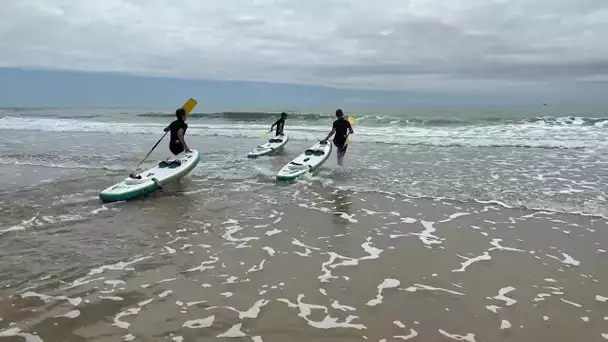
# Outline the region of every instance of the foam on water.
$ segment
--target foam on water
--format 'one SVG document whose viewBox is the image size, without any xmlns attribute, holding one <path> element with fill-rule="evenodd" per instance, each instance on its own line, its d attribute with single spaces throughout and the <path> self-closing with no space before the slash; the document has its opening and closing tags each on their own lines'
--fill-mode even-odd
<svg viewBox="0 0 608 342">
<path fill-rule="evenodd" d="M 525 252 L 525 251 L 520 249 L 508 247 L 505 247 L 500 244 L 501 241 L 502 243 L 502 239 L 496 238 L 491 240 L 490 244 L 495 247 L 489 249 L 488 251 L 496 250 L 505 251 L 521 252 Z"/>
<path fill-rule="evenodd" d="M 382 303 L 383 298 L 382 293 L 385 289 L 395 288 L 399 286 L 400 285 L 400 281 L 399 280 L 387 278 L 377 287 L 378 291 L 378 293 L 376 299 L 375 299 L 368 301 L 367 305 L 370 306 L 375 306 Z"/>
<path fill-rule="evenodd" d="M 268 254 L 268 255 L 272 257 L 273 256 L 277 253 L 276 252 L 273 248 L 266 246 L 261 249 L 265 250 Z"/>
<path fill-rule="evenodd" d="M 17 327 L 13 327 L 15 328 L 11 328 L 1 331 L 0 332 L 0 337 L 10 337 L 15 336 L 22 337 L 27 342 L 44 342 L 41 338 L 36 335 L 35 335 L 28 333 L 21 332 L 21 329 Z"/>
<path fill-rule="evenodd" d="M 421 290 L 432 291 L 430 292 L 439 291 L 444 292 L 456 295 L 464 296 L 465 294 L 459 292 L 441 288 L 426 285 L 420 284 L 415 284 L 403 290 L 405 291 L 414 292 Z"/>
<path fill-rule="evenodd" d="M 518 301 L 511 298 L 505 296 L 506 294 L 511 292 L 515 290 L 515 288 L 511 286 L 501 288 L 498 295 L 492 298 L 499 300 L 505 301 L 505 305 L 508 306 L 514 305 Z"/>
<path fill-rule="evenodd" d="M 600 295 L 596 295 L 595 299 L 600 302 L 608 302 L 608 297 L 604 297 Z"/>
<path fill-rule="evenodd" d="M 198 266 L 187 270 L 187 272 L 191 272 L 198 271 L 202 272 L 206 270 L 215 268 L 215 266 L 209 266 L 218 262 L 219 258 L 216 256 L 211 256 L 210 255 L 209 260 L 201 262 L 202 263 Z"/>
<path fill-rule="evenodd" d="M 242 325 L 241 323 L 233 325 L 228 331 L 227 331 L 221 334 L 217 335 L 218 338 L 236 338 L 245 337 L 248 335 L 241 331 Z"/>
<path fill-rule="evenodd" d="M 268 231 L 267 232 L 266 230 L 265 235 L 270 236 L 272 236 L 280 233 L 284 231 L 277 229 L 273 229 Z"/>
<path fill-rule="evenodd" d="M 160 298 L 164 298 L 171 294 L 174 291 L 170 290 L 166 290 L 164 291 L 157 296 Z"/>
<path fill-rule="evenodd" d="M 578 308 L 582 308 L 582 305 L 579 304 L 571 301 L 566 300 L 562 298 L 560 298 L 561 301 L 570 305 L 574 306 Z"/>
<path fill-rule="evenodd" d="M 57 316 L 55 317 L 60 317 L 69 318 L 71 319 L 79 317 L 80 315 L 81 314 L 79 310 L 72 310 L 65 314 Z"/>
<path fill-rule="evenodd" d="M 504 329 L 508 329 L 512 327 L 511 323 L 510 322 L 506 320 L 502 320 L 501 323 L 500 329 L 502 330 Z"/>
<path fill-rule="evenodd" d="M 496 305 L 490 305 L 486 306 L 486 309 L 494 313 L 494 314 L 498 314 L 498 310 L 502 308 L 501 307 Z"/>
<path fill-rule="evenodd" d="M 475 334 L 471 333 L 467 333 L 469 334 L 462 336 L 464 335 L 451 334 L 441 329 L 438 329 L 439 332 L 446 337 L 459 341 L 475 342 Z"/>
<path fill-rule="evenodd" d="M 345 311 L 356 311 L 356 308 L 349 306 L 345 305 L 341 305 L 337 300 L 332 302 L 331 307 L 338 310 Z"/>
<path fill-rule="evenodd" d="M 90 276 L 103 273 L 108 270 L 134 270 L 130 266 L 141 261 L 151 258 L 151 256 L 142 256 L 130 261 L 125 262 L 121 261 L 117 263 L 108 265 L 104 265 L 93 269 L 89 271 L 88 275 Z"/>
<path fill-rule="evenodd" d="M 252 266 L 246 273 L 247 274 L 249 273 L 262 271 L 264 269 L 264 265 L 266 261 L 267 260 L 262 260 L 259 265 L 255 266 L 257 265 Z"/>
<path fill-rule="evenodd" d="M 149 304 L 153 301 L 154 301 L 154 298 L 153 298 L 146 300 L 138 303 L 138 306 L 141 307 L 145 306 Z"/>
<path fill-rule="evenodd" d="M 215 315 L 212 315 L 204 319 L 200 319 L 190 320 L 186 321 L 182 326 L 187 328 L 196 329 L 206 328 L 211 326 L 215 320 Z"/>
<path fill-rule="evenodd" d="M 434 225 L 434 222 L 420 221 L 421 225 L 422 224 L 425 229 L 420 233 L 411 233 L 411 235 L 415 235 L 418 236 L 421 241 L 426 245 L 433 245 L 440 244 L 442 243 L 441 239 L 434 235 L 433 234 L 436 230 L 433 225 Z"/>
<path fill-rule="evenodd" d="M 366 325 L 350 323 L 358 317 L 350 315 L 343 322 L 339 322 L 337 318 L 329 316 L 327 307 L 321 305 L 317 305 L 305 303 L 301 300 L 306 297 L 302 294 L 300 294 L 297 299 L 297 304 L 292 303 L 286 299 L 277 299 L 277 300 L 286 304 L 291 308 L 298 308 L 300 312 L 298 316 L 306 320 L 310 326 L 321 329 L 350 328 L 361 330 L 362 329 L 366 329 Z M 313 310 L 322 310 L 326 315 L 322 321 L 314 321 L 309 318 Z"/>
<path fill-rule="evenodd" d="M 320 248 L 314 247 L 304 244 L 297 239 L 293 238 L 292 240 L 292 244 L 303 248 L 305 249 L 305 253 L 299 252 L 292 252 L 294 253 L 301 256 L 307 257 L 311 255 L 312 250 L 320 250 Z"/>
<path fill-rule="evenodd" d="M 481 255 L 476 257 L 470 258 L 465 257 L 457 254 L 457 256 L 461 257 L 461 258 L 465 259 L 465 261 L 461 263 L 461 268 L 459 269 L 452 270 L 452 272 L 464 272 L 466 269 L 468 267 L 474 263 L 476 262 L 483 261 L 491 260 L 491 257 L 487 251 Z"/>
<path fill-rule="evenodd" d="M 130 323 L 122 321 L 121 318 L 129 316 L 138 314 L 141 310 L 141 308 L 131 308 L 117 314 L 114 319 L 114 321 L 111 325 L 124 329 L 128 329 L 130 325 Z"/>
<path fill-rule="evenodd" d="M 21 297 L 23 298 L 36 297 L 42 300 L 46 303 L 48 303 L 54 301 L 65 300 L 69 302 L 72 306 L 77 306 L 82 302 L 82 298 L 79 297 L 75 298 L 69 298 L 65 296 L 51 296 L 37 293 L 29 291 L 22 294 Z"/>
</svg>

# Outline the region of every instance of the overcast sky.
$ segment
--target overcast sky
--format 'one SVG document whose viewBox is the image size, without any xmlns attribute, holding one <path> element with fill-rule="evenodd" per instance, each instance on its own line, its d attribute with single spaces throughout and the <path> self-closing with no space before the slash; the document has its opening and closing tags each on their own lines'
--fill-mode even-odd
<svg viewBox="0 0 608 342">
<path fill-rule="evenodd" d="M 274 82 L 382 90 L 435 91 L 453 94 L 467 93 L 490 94 L 527 94 L 534 92 L 555 96 L 606 99 L 608 94 L 608 0 L 255 0 L 3 0 L 0 9 L 0 67 L 121 72 L 139 75 L 202 79 Z"/>
</svg>

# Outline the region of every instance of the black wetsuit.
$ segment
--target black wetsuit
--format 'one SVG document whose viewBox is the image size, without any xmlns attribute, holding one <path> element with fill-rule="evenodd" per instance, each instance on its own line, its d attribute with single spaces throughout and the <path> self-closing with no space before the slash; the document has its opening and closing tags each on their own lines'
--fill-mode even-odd
<svg viewBox="0 0 608 342">
<path fill-rule="evenodd" d="M 284 134 L 283 133 L 285 123 L 285 119 L 283 118 L 281 118 L 277 120 L 274 125 L 276 125 L 276 136 Z"/>
<path fill-rule="evenodd" d="M 348 133 L 352 128 L 350 122 L 343 118 L 338 118 L 340 119 L 335 120 L 333 124 L 333 128 L 335 129 L 334 139 L 333 140 L 334 144 L 337 148 L 339 153 L 346 153 L 347 145 L 345 146 L 346 139 L 348 135 Z"/>
<path fill-rule="evenodd" d="M 185 135 L 188 125 L 182 120 L 178 120 L 173 121 L 169 126 L 170 132 L 170 138 L 169 149 L 174 155 L 178 155 L 184 151 L 184 147 L 179 140 L 177 132 L 181 129 L 183 129 L 183 134 Z"/>
</svg>

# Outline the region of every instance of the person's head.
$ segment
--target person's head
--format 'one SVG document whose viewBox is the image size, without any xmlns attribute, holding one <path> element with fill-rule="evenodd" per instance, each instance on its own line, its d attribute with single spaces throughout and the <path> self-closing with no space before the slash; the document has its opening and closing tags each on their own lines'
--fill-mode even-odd
<svg viewBox="0 0 608 342">
<path fill-rule="evenodd" d="M 344 115 L 343 111 L 341 110 L 343 109 L 337 109 L 335 114 L 337 118 L 342 118 Z"/>
<path fill-rule="evenodd" d="M 177 118 L 181 120 L 185 120 L 184 119 L 186 115 L 186 113 L 184 109 L 184 108 L 178 108 L 175 113 Z"/>
<path fill-rule="evenodd" d="M 281 118 L 285 119 L 287 116 L 288 115 L 284 112 L 282 113 L 281 114 Z"/>
</svg>

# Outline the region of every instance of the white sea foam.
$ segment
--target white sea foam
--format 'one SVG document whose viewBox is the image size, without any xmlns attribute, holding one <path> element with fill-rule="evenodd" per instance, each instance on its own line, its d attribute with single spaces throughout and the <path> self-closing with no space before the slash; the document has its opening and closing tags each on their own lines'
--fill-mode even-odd
<svg viewBox="0 0 608 342">
<path fill-rule="evenodd" d="M 264 269 L 264 265 L 266 261 L 267 260 L 262 260 L 260 264 L 256 266 L 257 265 L 252 266 L 246 273 L 258 272 Z"/>
<path fill-rule="evenodd" d="M 320 248 L 314 247 L 304 244 L 297 239 L 293 238 L 292 243 L 294 245 L 301 247 L 305 249 L 305 253 L 299 252 L 293 252 L 296 254 L 306 257 L 310 256 L 312 250 L 320 250 Z"/>
<path fill-rule="evenodd" d="M 400 281 L 399 280 L 387 278 L 377 287 L 378 291 L 378 293 L 376 299 L 375 299 L 368 301 L 367 305 L 370 306 L 375 306 L 382 303 L 383 298 L 382 293 L 384 289 L 395 288 L 399 286 L 400 285 Z"/>
<path fill-rule="evenodd" d="M 71 319 L 79 317 L 81 313 L 79 310 L 72 310 L 65 314 L 57 316 L 55 317 L 60 317 L 69 318 Z"/>
<path fill-rule="evenodd" d="M 407 340 L 417 337 L 418 335 L 417 331 L 413 329 L 410 329 L 410 333 L 407 335 L 397 335 L 392 337 L 396 339 Z"/>
<path fill-rule="evenodd" d="M 501 239 L 495 238 L 489 243 L 495 247 L 489 249 L 488 251 L 496 250 L 505 251 L 522 252 L 526 252 L 523 250 L 515 248 L 507 247 L 502 246 L 500 243 L 503 240 Z"/>
<path fill-rule="evenodd" d="M 114 323 L 111 325 L 116 326 L 120 328 L 127 329 L 129 328 L 130 324 L 130 323 L 122 321 L 121 318 L 129 316 L 138 314 L 140 312 L 141 308 L 131 308 L 117 314 L 114 319 Z"/>
<path fill-rule="evenodd" d="M 210 255 L 209 260 L 201 262 L 202 263 L 198 266 L 187 270 L 189 272 L 199 271 L 202 272 L 208 269 L 212 269 L 216 267 L 215 266 L 211 266 L 219 261 L 219 258 L 216 256 L 211 256 Z"/>
<path fill-rule="evenodd" d="M 52 296 L 41 294 L 29 291 L 22 294 L 21 297 L 23 298 L 36 297 L 42 300 L 46 303 L 53 301 L 65 300 L 69 302 L 72 306 L 77 306 L 82 302 L 82 298 L 78 297 L 74 298 L 70 298 L 65 296 Z"/>
<path fill-rule="evenodd" d="M 269 255 L 269 256 L 273 256 L 277 253 L 276 252 L 273 248 L 266 246 L 261 249 L 265 250 Z"/>
<path fill-rule="evenodd" d="M 267 231 L 266 230 L 265 235 L 270 236 L 272 236 L 280 233 L 284 231 L 278 229 L 274 229 L 272 230 Z"/>
<path fill-rule="evenodd" d="M 190 320 L 186 321 L 182 326 L 183 327 L 194 329 L 198 329 L 210 327 L 213 323 L 215 319 L 215 315 L 212 315 L 204 319 L 200 319 Z"/>
<path fill-rule="evenodd" d="M 465 261 L 461 263 L 461 268 L 459 269 L 452 270 L 452 272 L 464 272 L 466 269 L 468 267 L 474 263 L 476 262 L 483 261 L 491 260 L 491 257 L 487 251 L 482 254 L 482 255 L 476 257 L 470 258 L 469 258 L 459 255 L 458 256 L 464 259 L 465 259 Z"/>
<path fill-rule="evenodd" d="M 411 233 L 411 235 L 413 235 L 418 236 L 421 241 L 426 245 L 432 246 L 431 245 L 441 244 L 442 242 L 440 238 L 432 234 L 437 231 L 435 227 L 434 229 L 434 222 L 420 221 L 420 222 L 423 226 L 425 229 L 420 233 Z"/>
<path fill-rule="evenodd" d="M 43 340 L 38 336 L 33 334 L 21 332 L 21 329 L 17 327 L 13 327 L 5 330 L 0 331 L 0 337 L 11 337 L 15 336 L 22 337 L 27 342 L 43 342 Z"/>
<path fill-rule="evenodd" d="M 241 331 L 242 325 L 241 323 L 233 325 L 228 331 L 227 331 L 221 334 L 217 335 L 218 338 L 236 338 L 248 336 L 246 334 Z"/>
<path fill-rule="evenodd" d="M 518 301 L 511 298 L 505 296 L 506 294 L 511 292 L 515 290 L 515 288 L 511 286 L 507 287 L 505 287 L 500 289 L 498 295 L 492 298 L 499 300 L 505 301 L 505 305 L 508 306 L 514 305 Z"/>
<path fill-rule="evenodd" d="M 432 291 L 430 292 L 439 291 L 449 293 L 451 294 L 464 296 L 465 294 L 459 292 L 441 288 L 426 285 L 420 284 L 413 284 L 415 285 L 409 287 L 403 290 L 410 292 L 415 292 L 421 290 Z"/>
<path fill-rule="evenodd" d="M 496 314 L 497 314 L 499 309 L 501 309 L 501 307 L 496 305 L 489 305 L 485 307 L 487 308 L 486 309 Z"/>
<path fill-rule="evenodd" d="M 459 341 L 475 342 L 475 334 L 471 333 L 467 333 L 469 334 L 462 336 L 464 335 L 451 334 L 441 329 L 437 330 L 443 335 L 449 338 Z"/>
<path fill-rule="evenodd" d="M 97 274 L 100 274 L 108 270 L 134 270 L 130 266 L 141 261 L 151 258 L 151 256 L 143 256 L 137 258 L 130 261 L 125 262 L 121 261 L 117 263 L 108 265 L 104 265 L 97 268 L 92 269 L 88 274 L 90 276 Z"/>
<path fill-rule="evenodd" d="M 356 311 L 356 308 L 349 306 L 345 305 L 341 305 L 338 301 L 333 301 L 331 305 L 332 307 L 332 308 L 343 311 Z"/>
<path fill-rule="evenodd" d="M 563 302 L 579 308 L 582 308 L 582 305 L 579 304 L 571 301 L 566 300 L 562 298 L 559 299 Z"/>
</svg>

